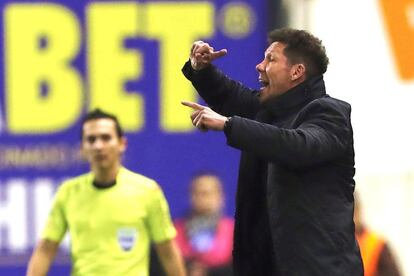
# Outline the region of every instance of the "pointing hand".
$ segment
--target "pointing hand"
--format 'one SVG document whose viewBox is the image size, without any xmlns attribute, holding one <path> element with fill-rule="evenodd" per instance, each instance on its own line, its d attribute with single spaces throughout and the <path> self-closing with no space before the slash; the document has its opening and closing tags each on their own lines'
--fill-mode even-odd
<svg viewBox="0 0 414 276">
<path fill-rule="evenodd" d="M 190 56 L 191 65 L 194 70 L 200 70 L 204 68 L 209 65 L 212 61 L 223 56 L 227 54 L 227 49 L 222 49 L 218 51 L 214 51 L 214 48 L 209 45 L 209 44 L 202 41 L 198 41 L 194 42 L 191 49 Z"/>
<path fill-rule="evenodd" d="M 191 115 L 191 119 L 194 126 L 203 131 L 211 130 L 215 130 L 219 131 L 224 129 L 224 125 L 227 119 L 227 117 L 221 115 L 215 112 L 208 107 L 193 102 L 183 101 L 181 103 L 185 106 L 192 108 L 194 110 Z"/>
</svg>

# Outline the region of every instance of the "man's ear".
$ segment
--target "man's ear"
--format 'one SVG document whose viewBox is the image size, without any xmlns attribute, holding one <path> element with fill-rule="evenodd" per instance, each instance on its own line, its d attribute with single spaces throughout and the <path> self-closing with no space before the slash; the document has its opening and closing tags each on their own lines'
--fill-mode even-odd
<svg viewBox="0 0 414 276">
<path fill-rule="evenodd" d="M 294 64 L 291 69 L 291 79 L 292 81 L 296 81 L 297 80 L 305 77 L 306 69 L 305 65 L 302 63 L 297 63 L 299 64 Z"/>
<path fill-rule="evenodd" d="M 120 138 L 121 149 L 121 153 L 124 153 L 126 150 L 128 143 L 128 141 L 126 137 L 124 136 Z"/>
</svg>

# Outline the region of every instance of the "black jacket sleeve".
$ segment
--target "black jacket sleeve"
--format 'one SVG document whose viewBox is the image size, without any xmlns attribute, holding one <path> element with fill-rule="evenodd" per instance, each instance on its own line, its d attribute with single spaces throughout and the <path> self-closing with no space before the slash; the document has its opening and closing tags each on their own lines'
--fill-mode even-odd
<svg viewBox="0 0 414 276">
<path fill-rule="evenodd" d="M 247 118 L 253 118 L 259 107 L 258 91 L 248 88 L 239 82 L 230 79 L 219 70 L 215 66 L 211 65 L 199 71 L 195 71 L 191 66 L 190 62 L 188 60 L 182 69 L 184 76 L 191 81 L 193 85 L 202 98 L 206 101 L 210 108 L 224 116 L 232 116 L 236 115 Z"/>
<path fill-rule="evenodd" d="M 297 127 L 290 129 L 286 129 L 252 120 L 239 117 L 233 117 L 230 131 L 226 131 L 227 143 L 231 146 L 247 152 L 252 153 L 265 160 L 294 168 L 310 166 L 332 160 L 345 153 L 351 143 L 353 143 L 352 132 L 352 128 L 350 122 L 350 106 L 346 103 L 335 100 L 331 98 L 322 98 L 314 101 L 310 103 L 300 111 L 296 119 Z"/>
</svg>

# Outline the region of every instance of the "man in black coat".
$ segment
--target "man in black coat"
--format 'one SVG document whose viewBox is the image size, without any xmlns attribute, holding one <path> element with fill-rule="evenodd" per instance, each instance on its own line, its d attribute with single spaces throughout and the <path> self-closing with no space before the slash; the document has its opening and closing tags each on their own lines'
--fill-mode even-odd
<svg viewBox="0 0 414 276">
<path fill-rule="evenodd" d="M 210 107 L 190 102 L 182 103 L 194 109 L 191 120 L 198 129 L 224 131 L 229 145 L 242 151 L 239 173 L 236 204 L 234 246 L 234 270 L 237 275 L 264 276 L 268 275 L 285 276 L 359 276 L 363 275 L 362 263 L 354 232 L 353 212 L 354 206 L 354 160 L 353 135 L 350 117 L 351 106 L 347 103 L 326 95 L 323 77 L 328 65 L 328 59 L 321 41 L 306 31 L 290 29 L 278 29 L 268 35 L 270 44 L 265 53 L 264 60 L 256 66 L 262 88 L 258 91 L 246 87 L 240 83 L 230 79 L 210 63 L 214 60 L 226 54 L 226 50 L 215 51 L 209 44 L 201 41 L 194 42 L 190 55 L 190 60 L 183 66 L 183 72 Z"/>
</svg>

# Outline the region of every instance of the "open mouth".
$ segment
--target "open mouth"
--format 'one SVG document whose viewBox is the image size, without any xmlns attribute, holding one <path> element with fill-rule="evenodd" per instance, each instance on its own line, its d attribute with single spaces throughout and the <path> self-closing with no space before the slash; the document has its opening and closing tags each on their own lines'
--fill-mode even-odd
<svg viewBox="0 0 414 276">
<path fill-rule="evenodd" d="M 262 88 L 264 88 L 268 86 L 269 84 L 270 83 L 262 79 L 259 79 L 259 82 Z"/>
</svg>

